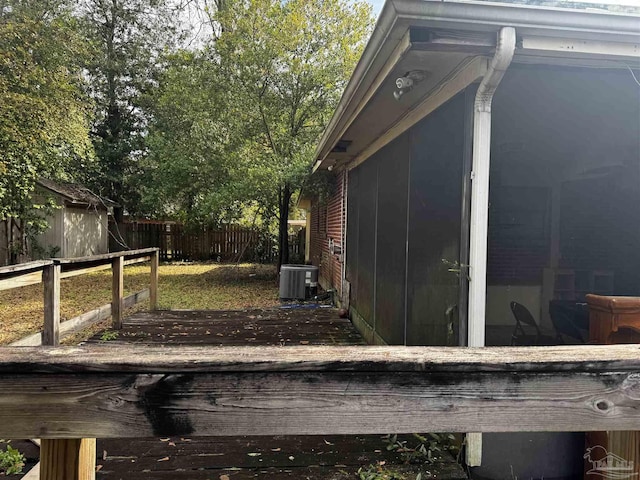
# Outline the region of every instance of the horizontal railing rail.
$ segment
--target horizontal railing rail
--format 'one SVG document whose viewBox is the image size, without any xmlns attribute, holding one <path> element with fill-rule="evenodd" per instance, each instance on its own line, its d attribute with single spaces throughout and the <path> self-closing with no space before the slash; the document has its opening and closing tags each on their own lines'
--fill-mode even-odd
<svg viewBox="0 0 640 480">
<path fill-rule="evenodd" d="M 640 345 L 479 348 L 401 347 L 157 347 L 132 345 L 52 348 L 0 348 L 0 438 L 27 438 L 134 437 L 188 435 L 193 436 L 366 434 L 432 432 L 583 431 L 640 429 Z"/>
<path fill-rule="evenodd" d="M 28 285 L 44 283 L 44 330 L 12 343 L 12 346 L 58 345 L 61 338 L 72 334 L 102 320 L 113 317 L 113 328 L 118 329 L 122 327 L 122 314 L 124 309 L 149 298 L 151 311 L 157 308 L 158 271 L 158 248 L 141 249 L 75 258 L 56 258 L 0 267 L 0 291 Z M 108 304 L 61 323 L 60 318 L 60 280 L 101 270 L 112 269 L 112 302 Z M 123 266 L 151 261 L 151 279 L 149 288 L 125 297 L 123 293 Z"/>
<path fill-rule="evenodd" d="M 52 260 L 40 260 L 14 265 L 0 267 L 0 290 L 5 290 L 40 283 L 42 282 L 42 273 L 46 266 L 54 265 Z"/>
</svg>

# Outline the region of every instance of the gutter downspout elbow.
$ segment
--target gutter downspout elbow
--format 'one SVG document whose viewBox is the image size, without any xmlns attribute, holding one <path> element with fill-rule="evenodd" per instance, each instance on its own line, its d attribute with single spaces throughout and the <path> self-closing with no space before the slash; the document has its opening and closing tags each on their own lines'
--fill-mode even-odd
<svg viewBox="0 0 640 480">
<path fill-rule="evenodd" d="M 496 50 L 488 68 L 488 70 L 480 84 L 476 94 L 475 103 L 475 110 L 476 114 L 480 112 L 491 112 L 491 106 L 494 94 L 503 77 L 511 63 L 515 52 L 516 40 L 516 32 L 514 27 L 503 27 L 500 31 L 498 35 Z"/>
<path fill-rule="evenodd" d="M 499 31 L 496 50 L 486 73 L 477 90 L 474 106 L 473 150 L 471 181 L 470 249 L 469 254 L 469 280 L 467 346 L 472 347 L 481 347 L 485 346 L 487 249 L 489 194 L 489 180 L 491 145 L 491 107 L 494 94 L 514 56 L 516 43 L 516 33 L 514 27 L 504 27 Z M 478 433 L 467 433 L 466 463 L 469 467 L 480 466 L 482 458 L 482 435 Z"/>
</svg>

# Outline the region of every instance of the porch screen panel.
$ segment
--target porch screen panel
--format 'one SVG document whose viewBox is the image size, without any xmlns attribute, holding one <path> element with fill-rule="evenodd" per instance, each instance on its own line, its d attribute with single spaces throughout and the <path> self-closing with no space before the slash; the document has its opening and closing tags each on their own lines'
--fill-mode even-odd
<svg viewBox="0 0 640 480">
<path fill-rule="evenodd" d="M 461 230 L 461 184 L 464 147 L 464 134 L 465 98 L 462 92 L 411 129 L 410 142 L 411 159 L 409 185 L 407 288 L 407 345 L 456 345 L 458 341 L 454 334 L 457 321 L 457 306 L 459 299 L 459 278 L 453 270 L 459 257 Z"/>
<path fill-rule="evenodd" d="M 378 160 L 378 208 L 376 254 L 376 283 L 375 308 L 376 332 L 389 344 L 403 344 L 405 329 L 405 288 L 408 178 L 409 162 L 409 135 L 405 134 L 384 148 L 376 155 Z"/>
<path fill-rule="evenodd" d="M 640 276 L 638 272 L 640 265 L 640 208 L 640 184 L 637 174 L 627 174 L 627 179 L 612 175 L 608 175 L 597 178 L 569 181 L 562 184 L 560 228 L 560 239 L 561 267 L 573 271 L 576 277 L 575 283 L 579 286 L 574 293 L 576 300 L 583 301 L 586 288 L 592 288 L 594 293 L 636 296 L 640 293 Z M 584 278 L 599 273 L 603 281 L 598 285 L 598 281 Z"/>
<path fill-rule="evenodd" d="M 360 193 L 358 187 L 359 169 L 354 169 L 348 172 L 347 202 L 346 237 L 346 279 L 351 283 L 350 298 L 350 302 L 357 303 L 357 278 L 356 274 L 358 267 L 357 261 L 358 257 L 358 209 Z"/>
<path fill-rule="evenodd" d="M 375 328 L 374 307 L 375 271 L 376 262 L 375 253 L 378 175 L 378 163 L 376 158 L 371 158 L 358 169 L 358 233 L 357 260 L 355 301 L 354 305 L 358 312 L 371 327 Z"/>
</svg>

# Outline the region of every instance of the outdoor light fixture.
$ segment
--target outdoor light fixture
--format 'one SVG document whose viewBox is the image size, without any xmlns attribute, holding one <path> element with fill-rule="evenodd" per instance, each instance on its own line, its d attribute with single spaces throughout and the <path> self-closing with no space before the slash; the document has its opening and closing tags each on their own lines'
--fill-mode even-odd
<svg viewBox="0 0 640 480">
<path fill-rule="evenodd" d="M 397 78 L 396 82 L 396 86 L 397 90 L 394 93 L 394 98 L 399 101 L 402 96 L 406 93 L 413 89 L 414 85 L 420 83 L 426 76 L 425 72 L 420 70 L 413 70 L 407 72 L 401 77 Z"/>
</svg>

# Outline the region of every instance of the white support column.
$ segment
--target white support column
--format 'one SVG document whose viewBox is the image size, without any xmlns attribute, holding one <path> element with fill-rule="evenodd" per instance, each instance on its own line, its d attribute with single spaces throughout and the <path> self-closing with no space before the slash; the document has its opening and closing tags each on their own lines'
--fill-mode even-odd
<svg viewBox="0 0 640 480">
<path fill-rule="evenodd" d="M 514 27 L 504 27 L 499 32 L 496 51 L 485 76 L 480 84 L 476 95 L 474 109 L 473 153 L 471 178 L 472 182 L 470 232 L 469 298 L 468 305 L 468 347 L 481 347 L 485 345 L 485 333 L 487 250 L 490 158 L 491 148 L 491 107 L 493 96 L 497 88 L 513 58 L 516 40 L 516 33 Z M 482 457 L 482 436 L 477 433 L 469 433 L 467 437 L 467 466 L 480 466 Z"/>
</svg>

